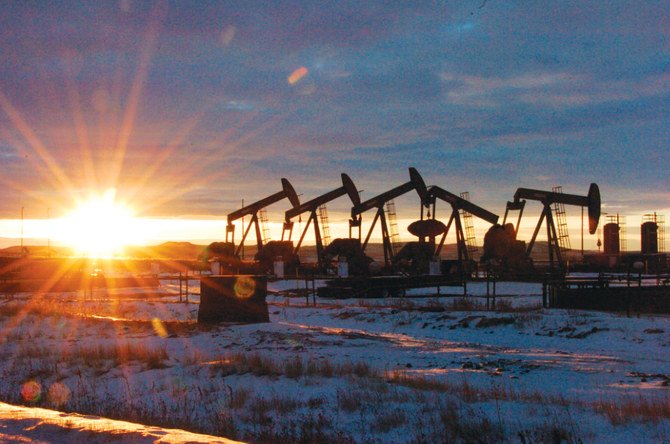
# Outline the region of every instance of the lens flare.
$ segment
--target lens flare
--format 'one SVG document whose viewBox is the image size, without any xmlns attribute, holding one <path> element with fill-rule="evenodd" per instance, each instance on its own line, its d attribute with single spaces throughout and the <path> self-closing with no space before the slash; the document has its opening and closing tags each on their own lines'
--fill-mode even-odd
<svg viewBox="0 0 670 444">
<path fill-rule="evenodd" d="M 24 383 L 21 387 L 20 392 L 22 397 L 24 401 L 34 403 L 38 401 L 41 397 L 41 393 L 42 389 L 40 384 L 34 380 L 31 380 Z"/>
<path fill-rule="evenodd" d="M 231 44 L 235 36 L 236 32 L 237 31 L 235 26 L 228 26 L 223 30 L 221 34 L 220 39 L 222 45 L 227 47 Z"/>
<path fill-rule="evenodd" d="M 160 319 L 154 317 L 151 322 L 154 330 L 157 335 L 163 338 L 165 338 L 168 336 L 168 332 L 163 324 L 160 320 Z"/>
<path fill-rule="evenodd" d="M 243 299 L 248 299 L 254 294 L 256 285 L 254 280 L 250 277 L 242 276 L 237 279 L 234 286 L 234 290 L 236 297 Z"/>
<path fill-rule="evenodd" d="M 301 67 L 292 72 L 288 77 L 288 82 L 291 86 L 296 84 L 309 73 L 308 69 L 306 67 L 302 66 Z"/>
<path fill-rule="evenodd" d="M 61 406 L 68 402 L 71 396 L 71 392 L 69 388 L 64 383 L 56 382 L 50 386 L 47 395 L 47 401 L 51 404 L 57 406 Z"/>
</svg>

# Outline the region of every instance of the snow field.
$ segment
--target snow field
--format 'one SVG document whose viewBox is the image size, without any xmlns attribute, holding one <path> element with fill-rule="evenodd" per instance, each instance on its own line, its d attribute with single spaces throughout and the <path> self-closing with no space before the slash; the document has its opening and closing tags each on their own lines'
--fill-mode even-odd
<svg viewBox="0 0 670 444">
<path fill-rule="evenodd" d="M 305 306 L 305 298 L 286 298 L 278 293 L 295 287 L 295 280 L 269 284 L 274 296 L 268 296 L 271 323 L 206 327 L 195 325 L 198 297 L 194 288 L 188 303 L 180 302 L 168 283 L 157 294 L 94 295 L 87 299 L 73 294 L 45 297 L 22 295 L 0 302 L 0 399 L 7 402 L 97 415 L 251 441 L 282 442 L 422 442 L 519 441 L 616 442 L 666 441 L 670 438 L 669 362 L 670 324 L 667 316 L 631 318 L 609 313 L 540 309 L 537 284 L 498 284 L 497 311 L 484 311 L 485 299 L 474 297 L 419 297 L 408 299 L 351 300 L 316 300 L 317 306 Z M 485 294 L 473 283 L 467 293 Z"/>
</svg>

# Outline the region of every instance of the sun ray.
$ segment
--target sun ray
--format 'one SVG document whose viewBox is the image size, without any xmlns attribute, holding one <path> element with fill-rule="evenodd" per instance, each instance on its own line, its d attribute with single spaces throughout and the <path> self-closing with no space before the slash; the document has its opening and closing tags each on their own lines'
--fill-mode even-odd
<svg viewBox="0 0 670 444">
<path fill-rule="evenodd" d="M 95 171 L 91 154 L 91 149 L 89 136 L 86 124 L 82 112 L 80 100 L 80 96 L 73 78 L 73 69 L 70 62 L 66 67 L 66 73 L 67 91 L 74 122 L 74 127 L 79 146 L 79 150 L 84 171 L 85 181 L 89 188 L 98 189 L 98 184 L 95 175 Z"/>
<path fill-rule="evenodd" d="M 73 262 L 67 260 L 63 260 L 56 271 L 46 279 L 44 283 L 34 293 L 28 302 L 21 309 L 16 315 L 12 316 L 7 325 L 0 333 L 0 339 L 6 338 L 12 330 L 18 327 L 23 320 L 41 301 L 49 292 L 71 269 Z"/>
<path fill-rule="evenodd" d="M 11 103 L 7 97 L 0 90 L 0 106 L 10 119 L 15 127 L 23 136 L 28 143 L 50 170 L 56 180 L 50 179 L 62 188 L 69 189 L 71 185 L 70 180 L 61 168 L 58 163 L 18 111 Z"/>
<path fill-rule="evenodd" d="M 142 47 L 137 71 L 128 96 L 128 103 L 124 114 L 115 149 L 115 154 L 110 171 L 110 184 L 117 184 L 122 170 L 130 137 L 134 127 L 140 99 L 144 85 L 148 76 L 151 59 L 154 53 L 160 30 L 161 19 L 164 15 L 165 9 L 162 7 L 155 7 L 152 11 L 143 46 Z"/>
<path fill-rule="evenodd" d="M 201 154 L 189 156 L 188 160 L 179 164 L 179 169 L 173 176 L 180 179 L 183 183 L 175 183 L 168 188 L 173 190 L 180 189 L 179 193 L 162 196 L 151 202 L 154 206 L 184 195 L 219 178 L 224 177 L 230 170 L 226 168 L 206 175 L 202 175 L 202 170 L 211 164 L 208 158 L 212 154 L 204 150 Z M 257 111 L 244 117 L 243 123 L 231 127 L 220 136 L 204 143 L 206 145 L 223 146 L 223 150 L 217 153 L 222 156 L 228 152 L 234 152 L 252 141 L 257 137 L 278 127 L 296 111 L 292 109 L 259 123 L 254 130 L 242 132 L 234 141 L 229 141 L 239 128 L 251 123 L 260 115 Z"/>
<path fill-rule="evenodd" d="M 191 118 L 182 126 L 175 137 L 166 148 L 162 150 L 158 158 L 154 160 L 142 177 L 135 185 L 132 194 L 129 195 L 129 200 L 133 200 L 138 195 L 143 194 L 144 188 L 149 181 L 153 179 L 157 172 L 172 156 L 181 143 L 192 133 L 199 123 L 201 118 L 205 111 L 202 112 Z"/>
</svg>

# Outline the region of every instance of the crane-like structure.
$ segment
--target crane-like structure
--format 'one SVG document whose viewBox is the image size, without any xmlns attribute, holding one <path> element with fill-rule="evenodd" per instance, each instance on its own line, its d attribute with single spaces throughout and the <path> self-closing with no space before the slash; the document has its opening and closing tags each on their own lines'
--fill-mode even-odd
<svg viewBox="0 0 670 444">
<path fill-rule="evenodd" d="M 359 236 L 360 234 L 361 214 L 372 209 L 376 209 L 375 215 L 362 247 L 365 250 L 378 220 L 381 226 L 385 264 L 390 265 L 394 256 L 389 226 L 384 210 L 386 203 L 410 191 L 415 190 L 421 199 L 422 209 L 423 215 L 423 207 L 428 205 L 428 197 L 427 188 L 423 179 L 419 173 L 415 168 L 410 167 L 409 172 L 410 180 L 405 183 L 365 201 L 354 205 L 351 211 L 350 229 L 355 226 L 359 228 Z"/>
<path fill-rule="evenodd" d="M 448 203 L 452 209 L 450 218 L 444 230 L 440 241 L 435 251 L 435 256 L 439 255 L 452 225 L 455 226 L 458 256 L 459 260 L 471 260 L 466 243 L 466 239 L 461 218 L 462 210 L 493 225 L 497 223 L 499 217 L 491 212 L 473 203 L 438 186 L 433 185 L 428 188 L 428 197 L 429 201 L 432 206 L 432 214 L 433 220 L 436 216 L 436 200 L 441 200 Z M 433 233 L 426 233 L 418 232 L 413 234 L 424 237 Z"/>
<path fill-rule="evenodd" d="M 554 269 L 554 262 L 557 262 L 560 268 L 564 268 L 565 263 L 560 246 L 560 240 L 552 212 L 552 205 L 557 204 L 588 207 L 589 234 L 594 234 L 597 229 L 601 212 L 601 201 L 599 189 L 596 183 L 591 183 L 587 196 L 583 196 L 565 193 L 524 188 L 518 188 L 514 196 L 514 200 L 507 203 L 503 224 L 504 225 L 510 210 L 518 210 L 519 214 L 515 231 L 517 234 L 525 205 L 527 200 L 540 201 L 543 205 L 543 209 L 531 239 L 527 247 L 526 254 L 529 258 L 540 229 L 546 218 L 546 224 L 548 247 L 548 256 L 550 267 Z"/>
<path fill-rule="evenodd" d="M 259 218 L 259 214 L 264 208 L 282 200 L 288 198 L 292 206 L 296 207 L 300 205 L 299 199 L 293 187 L 287 179 L 281 178 L 282 190 L 228 214 L 227 218 L 226 237 L 226 242 L 234 243 L 235 226 L 234 221 L 246 216 L 251 216 L 251 221 L 244 232 L 241 240 L 235 251 L 235 255 L 238 256 L 243 247 L 251 228 L 254 227 L 258 253 L 263 249 L 263 238 Z"/>
<path fill-rule="evenodd" d="M 322 228 L 319 224 L 319 218 L 317 214 L 320 207 L 344 195 L 348 195 L 354 206 L 360 204 L 360 197 L 357 189 L 353 182 L 347 174 L 341 173 L 342 186 L 335 189 L 286 211 L 285 216 L 284 231 L 282 234 L 282 240 L 284 239 L 286 231 L 288 231 L 288 240 L 291 240 L 293 222 L 290 220 L 304 213 L 309 212 L 310 214 L 299 240 L 295 247 L 294 254 L 298 253 L 306 234 L 312 224 L 314 228 L 317 258 L 320 263 L 324 247 L 324 243 L 322 233 Z"/>
</svg>

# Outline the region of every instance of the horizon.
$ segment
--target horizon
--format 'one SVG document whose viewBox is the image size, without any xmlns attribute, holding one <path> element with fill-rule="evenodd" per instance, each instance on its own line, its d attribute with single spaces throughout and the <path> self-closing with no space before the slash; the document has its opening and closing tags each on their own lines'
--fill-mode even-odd
<svg viewBox="0 0 670 444">
<path fill-rule="evenodd" d="M 225 216 L 245 202 L 253 202 L 279 190 L 281 177 L 289 178 L 303 202 L 340 186 L 339 173 L 348 173 L 366 199 L 407 181 L 407 167 L 415 166 L 427 182 L 457 193 L 469 190 L 473 202 L 501 216 L 518 186 L 546 190 L 561 184 L 566 193 L 582 195 L 593 181 L 600 186 L 604 213 L 627 216 L 629 245 L 639 243 L 638 220 L 645 213 L 670 214 L 668 178 L 670 121 L 670 36 L 668 3 L 584 2 L 573 4 L 474 1 L 423 4 L 341 3 L 319 5 L 298 1 L 272 4 L 201 2 L 196 9 L 177 2 L 115 2 L 85 5 L 75 2 L 42 7 L 22 2 L 7 4 L 0 15 L 0 156 L 4 165 L 0 200 L 0 237 L 52 237 L 55 224 L 90 203 L 110 195 L 114 205 L 129 208 L 141 229 L 117 233 L 111 243 L 165 240 L 225 239 Z M 335 233 L 343 234 L 350 205 L 345 197 L 328 206 Z M 416 195 L 396 199 L 400 221 L 418 220 Z M 571 239 L 580 242 L 579 208 L 567 208 Z M 269 209 L 270 220 L 278 224 L 283 218 L 279 203 Z M 536 222 L 534 204 L 519 239 Z M 68 242 L 85 243 L 72 225 Z M 480 244 L 485 226 L 475 225 Z M 586 235 L 584 244 L 595 245 L 595 237 Z"/>
<path fill-rule="evenodd" d="M 213 242 L 225 241 L 225 232 L 226 222 L 224 218 L 213 220 L 180 220 L 183 225 L 193 227 L 169 228 L 172 233 L 191 233 L 207 227 L 209 236 L 200 237 L 178 236 L 145 238 L 139 242 L 128 244 L 128 247 L 154 246 L 166 242 L 189 242 L 200 245 L 206 245 Z M 636 217 L 626 217 L 622 224 L 626 231 L 621 240 L 626 240 L 625 251 L 632 252 L 639 251 L 641 238 L 640 231 L 643 214 Z M 530 208 L 524 213 L 517 238 L 526 242 L 530 240 L 539 216 L 540 208 Z M 572 213 L 580 212 L 576 207 L 571 213 L 569 209 L 567 219 L 569 231 L 571 250 L 579 251 L 581 247 L 581 216 Z M 588 221 L 585 213 L 584 230 L 584 251 L 600 251 L 597 245 L 597 239 L 603 241 L 602 230 L 606 216 L 602 216 L 596 233 L 592 236 L 588 232 Z M 338 219 L 330 222 L 331 238 L 348 237 L 348 221 Z M 67 242 L 56 238 L 49 238 L 45 236 L 31 236 L 25 235 L 24 241 L 30 240 L 43 243 L 32 246 L 46 246 L 50 241 L 53 246 L 68 247 Z M 407 232 L 406 227 L 416 219 L 398 219 L 398 225 L 400 233 L 399 239 L 402 243 L 417 240 L 414 236 Z M 485 222 L 473 218 L 477 244 L 480 249 L 483 245 L 484 235 L 490 226 Z M 280 240 L 282 232 L 282 222 L 272 221 L 268 223 L 270 236 L 268 240 Z M 0 236 L 0 249 L 18 245 L 21 237 Z M 314 246 L 314 227 L 310 226 L 303 243 L 306 246 Z M 369 241 L 377 244 L 382 241 L 380 229 L 376 227 Z M 444 244 L 456 244 L 454 228 L 451 228 Z M 362 241 L 364 239 L 370 224 L 370 216 L 363 219 Z M 236 222 L 235 244 L 239 244 L 241 236 L 241 223 Z M 536 240 L 542 242 L 546 241 L 545 223 Z M 255 239 L 251 233 L 245 244 L 255 249 Z M 659 236 L 659 252 L 666 252 L 666 243 L 662 244 Z M 301 230 L 293 233 L 292 240 L 297 243 Z M 301 224 L 296 220 L 296 228 L 305 229 L 305 220 Z M 160 226 L 160 221 L 153 221 L 152 227 Z M 508 222 L 517 222 L 513 214 Z M 174 220 L 168 220 L 166 225 L 171 226 Z M 18 228 L 21 221 L 13 221 Z M 436 218 L 445 222 L 448 218 Z M 23 221 L 30 226 L 30 220 Z M 0 226 L 8 221 L 0 221 Z M 49 223 L 48 221 L 40 220 L 39 222 Z"/>
</svg>

